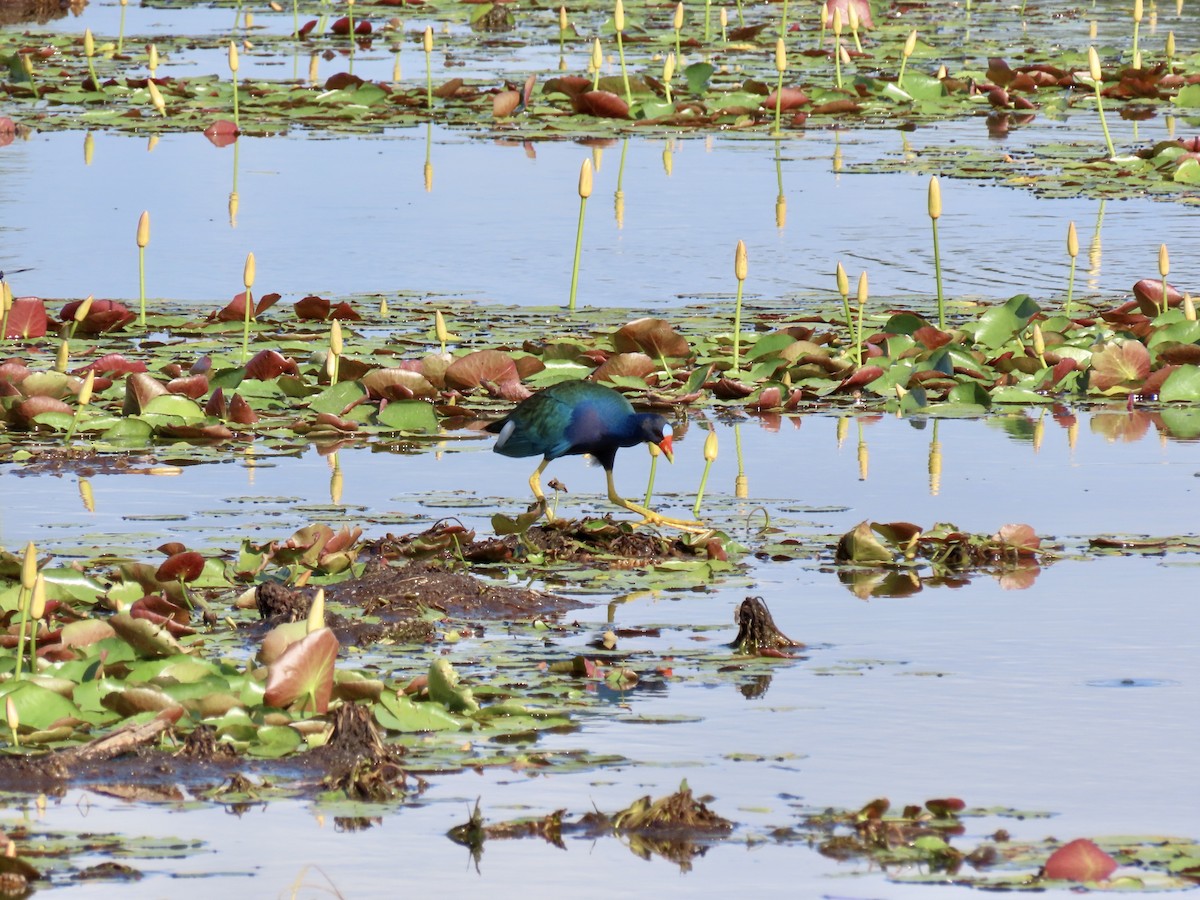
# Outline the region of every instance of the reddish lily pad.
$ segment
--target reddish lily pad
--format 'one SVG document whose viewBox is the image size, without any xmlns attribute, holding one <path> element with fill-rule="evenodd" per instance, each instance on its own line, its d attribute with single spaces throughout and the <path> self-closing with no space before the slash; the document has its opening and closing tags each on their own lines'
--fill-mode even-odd
<svg viewBox="0 0 1200 900">
<path fill-rule="evenodd" d="M 1096 882 L 1106 880 L 1118 867 L 1117 862 L 1092 841 L 1084 837 L 1070 842 L 1057 850 L 1047 859 L 1044 870 L 1045 878 L 1068 880 L 1080 882 Z"/>
<path fill-rule="evenodd" d="M 333 686 L 334 672 L 339 644 L 331 629 L 322 627 L 288 647 L 281 657 L 269 666 L 264 702 L 271 706 L 286 708 L 300 701 L 302 708 L 321 714 L 326 713 Z"/>
<path fill-rule="evenodd" d="M 0 337 L 28 339 L 44 336 L 47 332 L 48 318 L 43 301 L 36 297 L 20 297 L 13 300 L 9 311 L 5 333 Z"/>
</svg>

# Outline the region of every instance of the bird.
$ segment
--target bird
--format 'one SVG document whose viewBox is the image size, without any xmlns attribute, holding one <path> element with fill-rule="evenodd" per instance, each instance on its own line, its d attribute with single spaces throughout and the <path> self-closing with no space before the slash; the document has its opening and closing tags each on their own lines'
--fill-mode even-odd
<svg viewBox="0 0 1200 900">
<path fill-rule="evenodd" d="M 688 531 L 706 530 L 702 523 L 671 519 L 621 497 L 614 484 L 613 468 L 617 449 L 645 443 L 657 445 L 669 461 L 673 461 L 673 434 L 669 422 L 660 414 L 636 412 L 628 400 L 616 390 L 591 381 L 574 379 L 558 382 L 523 400 L 506 416 L 485 426 L 487 431 L 498 435 L 493 452 L 515 458 L 543 455 L 543 460 L 528 480 L 540 508 L 551 519 L 540 483 L 541 475 L 551 461 L 564 456 L 589 454 L 605 469 L 610 502 L 644 517 L 639 523 L 671 527 Z"/>
</svg>

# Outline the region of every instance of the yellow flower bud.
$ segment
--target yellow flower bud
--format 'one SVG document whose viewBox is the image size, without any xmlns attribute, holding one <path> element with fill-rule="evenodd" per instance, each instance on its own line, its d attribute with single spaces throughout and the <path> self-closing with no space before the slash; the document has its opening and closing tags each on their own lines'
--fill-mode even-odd
<svg viewBox="0 0 1200 900">
<path fill-rule="evenodd" d="M 1189 294 L 1185 294 L 1182 304 L 1184 318 L 1189 321 L 1197 321 L 1197 315 L 1194 303 Z"/>
<path fill-rule="evenodd" d="M 1166 56 L 1170 58 L 1175 55 L 1176 45 L 1174 31 L 1169 31 L 1166 39 L 1165 50 Z"/>
<path fill-rule="evenodd" d="M 852 3 L 848 7 L 848 14 L 849 24 L 852 32 L 857 32 L 859 28 L 859 17 L 856 6 Z"/>
<path fill-rule="evenodd" d="M 1167 245 L 1165 243 L 1160 245 L 1158 253 L 1158 267 L 1160 275 L 1165 278 L 1169 274 L 1170 268 Z"/>
<path fill-rule="evenodd" d="M 387 302 L 385 298 L 381 298 L 379 308 L 379 314 L 381 318 L 389 316 L 389 311 Z"/>
<path fill-rule="evenodd" d="M 1034 323 L 1032 331 L 1033 348 L 1035 353 L 1039 358 L 1043 356 L 1045 352 L 1045 343 L 1044 336 L 1039 323 Z"/>
<path fill-rule="evenodd" d="M 151 77 L 154 77 L 159 61 L 159 57 L 156 45 L 151 43 L 147 48 L 148 56 L 148 68 L 151 74 Z"/>
<path fill-rule="evenodd" d="M 338 356 L 342 355 L 343 349 L 343 339 L 342 328 L 339 320 L 335 319 L 331 322 L 330 331 L 330 349 L 333 354 Z"/>
<path fill-rule="evenodd" d="M 92 397 L 94 388 L 95 369 L 88 371 L 78 397 L 79 405 L 81 409 L 89 404 Z"/>
<path fill-rule="evenodd" d="M 848 277 L 840 260 L 836 266 L 835 274 L 838 293 L 844 297 L 848 297 L 849 291 Z"/>
<path fill-rule="evenodd" d="M 431 27 L 427 26 L 423 34 L 423 49 L 426 54 L 431 53 L 433 48 L 433 33 Z"/>
<path fill-rule="evenodd" d="M 256 272 L 256 264 L 253 252 L 248 252 L 244 266 L 243 281 L 244 285 L 248 291 L 254 284 Z"/>
<path fill-rule="evenodd" d="M 93 57 L 95 52 L 94 38 L 90 28 L 86 28 L 84 34 L 84 47 L 85 55 L 89 58 Z"/>
<path fill-rule="evenodd" d="M 20 728 L 20 718 L 13 698 L 10 694 L 5 697 L 6 719 L 9 730 L 15 732 Z M 15 849 L 15 842 L 9 841 L 7 846 Z"/>
<path fill-rule="evenodd" d="M 704 442 L 703 453 L 706 462 L 712 462 L 716 460 L 718 455 L 718 439 L 715 429 L 709 431 Z"/>
<path fill-rule="evenodd" d="M 1143 18 L 1143 0 L 1134 0 L 1132 17 L 1134 22 L 1140 24 Z"/>
<path fill-rule="evenodd" d="M 942 205 L 939 180 L 935 175 L 930 180 L 928 188 L 928 214 L 930 218 L 935 220 L 941 217 L 942 211 Z"/>
<path fill-rule="evenodd" d="M 865 305 L 868 299 L 868 277 L 865 271 L 860 274 L 857 286 L 856 300 L 859 305 L 860 309 Z"/>
<path fill-rule="evenodd" d="M 838 49 L 839 59 L 843 65 L 849 65 L 851 61 L 848 51 L 845 46 L 839 45 Z"/>
<path fill-rule="evenodd" d="M 593 44 L 591 56 L 591 63 L 594 70 L 598 72 L 602 66 L 603 60 L 603 54 L 599 38 L 595 38 Z"/>
<path fill-rule="evenodd" d="M 28 542 L 23 556 L 20 578 L 21 587 L 27 590 L 32 590 L 36 580 L 38 569 L 36 548 L 33 542 Z"/>
<path fill-rule="evenodd" d="M 945 80 L 948 76 L 948 71 L 943 63 L 939 67 L 935 75 L 936 79 L 940 81 Z"/>
<path fill-rule="evenodd" d="M 840 7 L 835 7 L 833 14 L 833 29 L 835 36 L 840 37 L 843 29 L 843 22 Z"/>
<path fill-rule="evenodd" d="M 578 193 L 581 199 L 587 199 L 591 195 L 593 187 L 593 172 L 591 160 L 587 157 L 582 164 L 578 184 Z"/>
<path fill-rule="evenodd" d="M 60 372 L 65 372 L 68 366 L 69 356 L 69 340 L 63 339 L 60 344 L 57 351 L 55 367 L 55 371 Z"/>
<path fill-rule="evenodd" d="M 776 71 L 782 74 L 787 70 L 787 60 L 786 47 L 783 38 L 778 38 L 775 47 L 774 59 Z"/>
<path fill-rule="evenodd" d="M 20 54 L 20 61 L 22 69 L 25 75 L 32 79 L 34 72 L 32 60 L 29 54 L 25 53 Z"/>
<path fill-rule="evenodd" d="M 559 24 L 560 30 L 565 31 L 568 26 L 568 18 L 565 6 L 560 6 L 559 13 Z"/>
<path fill-rule="evenodd" d="M 664 82 L 670 82 L 675 74 L 676 60 L 674 51 L 668 53 L 664 60 L 663 73 Z"/>
<path fill-rule="evenodd" d="M 228 51 L 228 62 L 229 68 L 232 73 L 237 73 L 239 69 L 239 56 L 236 44 L 232 41 L 230 41 Z"/>
<path fill-rule="evenodd" d="M 907 58 L 911 57 L 915 49 L 918 33 L 916 29 L 913 29 L 906 38 L 903 48 L 903 56 Z"/>
<path fill-rule="evenodd" d="M 143 211 L 139 218 L 136 233 L 136 243 L 139 248 L 144 248 L 149 245 L 150 237 L 150 221 L 148 211 Z"/>
<path fill-rule="evenodd" d="M 682 2 L 678 2 L 675 8 L 673 18 L 673 28 L 676 32 L 681 31 L 684 19 L 684 7 Z"/>
<path fill-rule="evenodd" d="M 312 633 L 319 630 L 325 626 L 325 594 L 323 588 L 317 590 L 312 602 L 307 619 L 307 633 Z"/>
<path fill-rule="evenodd" d="M 746 248 L 743 240 L 739 240 L 736 246 L 735 253 L 734 268 L 735 278 L 739 281 L 743 281 L 747 278 L 748 272 L 748 261 Z"/>
<path fill-rule="evenodd" d="M 450 336 L 449 332 L 447 328 L 443 314 L 440 310 L 435 312 L 435 334 L 440 343 L 446 343 Z"/>
<path fill-rule="evenodd" d="M 1097 52 L 1093 46 L 1089 46 L 1088 51 L 1089 73 L 1092 80 L 1097 83 L 1102 82 L 1102 72 Z"/>
<path fill-rule="evenodd" d="M 147 86 L 152 104 L 158 113 L 163 116 L 166 117 L 165 103 L 161 93 L 156 84 L 152 81 L 148 81 Z"/>
<path fill-rule="evenodd" d="M 625 28 L 625 20 L 623 0 L 616 0 L 614 15 L 614 25 L 617 32 L 623 32 Z"/>
<path fill-rule="evenodd" d="M 44 574 L 39 572 L 36 577 L 30 604 L 30 616 L 35 620 L 41 619 L 45 613 L 46 601 L 46 588 Z"/>
<path fill-rule="evenodd" d="M 1078 255 L 1079 247 L 1077 232 L 1075 224 L 1072 220 L 1068 226 L 1067 247 L 1068 255 L 1073 259 Z"/>
</svg>

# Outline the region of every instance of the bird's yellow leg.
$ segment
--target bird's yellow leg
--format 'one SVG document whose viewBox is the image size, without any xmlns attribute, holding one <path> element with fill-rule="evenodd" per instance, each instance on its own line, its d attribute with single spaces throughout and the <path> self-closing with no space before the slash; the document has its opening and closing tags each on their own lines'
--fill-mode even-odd
<svg viewBox="0 0 1200 900">
<path fill-rule="evenodd" d="M 615 487 L 613 472 L 607 470 L 608 496 L 611 502 L 643 517 L 642 521 L 634 524 L 643 524 L 674 528 L 680 530 L 695 533 L 703 533 L 711 529 L 702 522 L 673 519 L 654 512 L 647 508 L 625 499 L 618 494 Z"/>
<path fill-rule="evenodd" d="M 547 505 L 540 481 L 540 476 L 550 462 L 544 459 L 534 472 L 529 479 L 529 484 L 532 491 L 536 498 L 538 507 L 545 515 L 548 521 L 553 521 L 554 517 Z"/>
</svg>

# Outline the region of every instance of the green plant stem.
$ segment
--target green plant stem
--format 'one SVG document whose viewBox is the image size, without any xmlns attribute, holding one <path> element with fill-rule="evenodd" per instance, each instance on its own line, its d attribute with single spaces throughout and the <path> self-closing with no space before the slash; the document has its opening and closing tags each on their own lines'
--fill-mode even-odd
<svg viewBox="0 0 1200 900">
<path fill-rule="evenodd" d="M 778 74 L 776 96 L 774 130 L 774 134 L 778 136 L 781 132 L 782 87 L 783 89 L 784 72 L 780 71 Z"/>
<path fill-rule="evenodd" d="M 940 261 L 940 254 L 937 219 L 931 219 L 937 298 L 939 329 L 943 331 L 946 329 L 946 323 L 942 276 Z"/>
<path fill-rule="evenodd" d="M 617 31 L 617 40 L 620 64 L 623 82 L 625 97 L 627 105 L 631 107 L 633 106 L 630 84 L 626 67 L 625 55 L 623 49 L 623 36 L 621 31 Z"/>
<path fill-rule="evenodd" d="M 21 587 L 18 592 L 18 607 L 20 611 L 18 638 L 18 650 L 14 680 L 19 681 L 22 675 L 25 650 L 26 630 L 29 614 L 29 607 L 32 601 L 32 591 Z"/>
<path fill-rule="evenodd" d="M 126 9 L 126 5 L 121 5 L 120 10 L 118 37 L 116 48 L 117 54 L 121 54 L 123 50 L 124 33 Z"/>
<path fill-rule="evenodd" d="M 1076 268 L 1076 258 L 1072 256 L 1070 265 L 1067 296 L 1063 314 L 1069 319 L 1071 315 L 1072 302 L 1073 298 L 1073 290 Z"/>
<path fill-rule="evenodd" d="M 855 347 L 856 349 L 856 365 L 861 366 L 862 362 L 862 345 L 861 336 L 863 333 L 863 323 L 866 303 L 864 301 L 858 308 L 857 324 L 855 329 L 855 333 L 857 338 Z"/>
<path fill-rule="evenodd" d="M 681 29 L 675 29 L 675 52 L 677 65 L 681 66 L 683 57 L 681 51 Z"/>
<path fill-rule="evenodd" d="M 698 519 L 707 482 L 712 464 L 712 460 L 706 460 L 697 494 L 696 501 L 693 508 L 693 513 Z"/>
<path fill-rule="evenodd" d="M 897 86 L 903 90 L 903 84 L 908 58 L 908 56 L 902 55 L 902 61 L 897 80 Z"/>
<path fill-rule="evenodd" d="M 433 105 L 432 80 L 432 73 L 431 52 L 425 52 L 426 71 L 427 81 L 427 108 L 432 109 Z"/>
<path fill-rule="evenodd" d="M 743 7 L 743 0 L 737 0 L 736 5 L 739 27 L 745 27 L 745 23 Z"/>
<path fill-rule="evenodd" d="M 96 74 L 94 67 L 93 58 L 89 56 L 87 59 L 87 63 L 89 74 L 94 86 L 95 90 L 100 91 L 101 89 L 100 83 Z"/>
<path fill-rule="evenodd" d="M 657 463 L 658 459 L 658 454 L 651 454 L 651 464 L 649 472 L 647 486 L 643 505 L 648 507 L 651 502 L 655 480 Z"/>
<path fill-rule="evenodd" d="M 732 364 L 731 373 L 736 376 L 739 370 L 740 342 L 740 335 L 743 291 L 744 281 L 739 278 L 736 292 L 734 326 Z"/>
<path fill-rule="evenodd" d="M 242 362 L 244 366 L 248 358 L 248 346 L 249 334 L 253 303 L 252 296 L 252 291 L 248 286 L 245 290 L 245 305 L 243 335 Z"/>
<path fill-rule="evenodd" d="M 859 348 L 856 330 L 849 303 L 847 293 L 840 293 L 850 344 L 854 349 L 856 365 L 861 365 L 861 352 Z"/>
<path fill-rule="evenodd" d="M 145 282 L 145 247 L 139 247 L 139 298 L 140 302 L 139 311 L 139 327 L 146 328 L 146 305 Z"/>
<path fill-rule="evenodd" d="M 293 39 L 299 39 L 298 3 L 298 0 L 293 0 Z"/>
<path fill-rule="evenodd" d="M 822 49 L 824 44 L 824 38 L 826 33 L 827 25 L 825 17 L 820 13 L 820 7 L 818 7 L 818 14 L 821 18 L 818 42 L 817 47 L 818 49 Z"/>
<path fill-rule="evenodd" d="M 837 90 L 841 90 L 843 85 L 840 56 L 840 40 L 835 38 L 834 54 L 835 62 L 835 81 Z"/>
<path fill-rule="evenodd" d="M 587 198 L 581 197 L 573 262 L 568 309 L 573 313 L 576 308 L 576 300 L 583 231 Z"/>
<path fill-rule="evenodd" d="M 711 0 L 705 0 L 704 29 L 704 41 L 706 45 L 711 44 Z"/>
<path fill-rule="evenodd" d="M 1161 281 L 1160 313 L 1165 313 L 1169 307 L 1167 278 L 1164 274 Z"/>
<path fill-rule="evenodd" d="M 738 477 L 745 475 L 744 461 L 740 431 L 740 425 L 736 424 L 733 427 L 735 443 L 735 450 L 737 463 Z"/>
<path fill-rule="evenodd" d="M 235 128 L 240 131 L 239 91 L 239 79 L 237 73 L 232 73 L 233 93 L 233 109 Z"/>
<path fill-rule="evenodd" d="M 72 418 L 71 423 L 64 437 L 64 446 L 69 446 L 77 429 L 82 411 L 84 410 L 80 409 L 75 412 Z"/>
<path fill-rule="evenodd" d="M 1115 151 L 1105 117 L 1102 103 L 1100 82 L 1094 84 L 1097 107 L 1105 139 L 1109 157 L 1111 159 L 1115 157 Z"/>
</svg>

